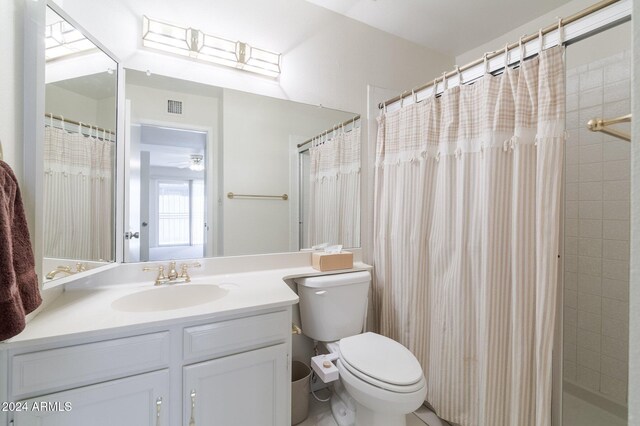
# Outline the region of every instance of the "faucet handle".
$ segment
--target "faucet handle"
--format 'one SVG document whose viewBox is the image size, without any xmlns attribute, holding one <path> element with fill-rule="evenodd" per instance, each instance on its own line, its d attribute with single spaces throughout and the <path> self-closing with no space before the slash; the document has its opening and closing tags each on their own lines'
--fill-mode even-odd
<svg viewBox="0 0 640 426">
<path fill-rule="evenodd" d="M 185 263 L 181 264 L 180 269 L 181 269 L 180 278 L 184 278 L 185 282 L 190 282 L 190 277 L 188 273 L 188 268 L 193 267 L 199 267 L 202 265 L 198 262 L 195 262 L 191 263 Z"/>
<path fill-rule="evenodd" d="M 150 271 L 158 271 L 158 275 L 155 282 L 155 285 L 159 285 L 166 281 L 166 278 L 164 274 L 164 266 L 160 265 L 161 266 L 153 267 L 145 267 L 144 266 L 143 271 L 147 272 Z"/>
</svg>

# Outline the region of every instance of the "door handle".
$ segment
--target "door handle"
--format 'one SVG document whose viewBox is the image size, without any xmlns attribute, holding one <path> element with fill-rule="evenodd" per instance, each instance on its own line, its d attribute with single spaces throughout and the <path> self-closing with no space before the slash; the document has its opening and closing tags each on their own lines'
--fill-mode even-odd
<svg viewBox="0 0 640 426">
<path fill-rule="evenodd" d="M 140 234 L 138 233 L 140 232 L 136 232 L 126 231 L 124 235 L 125 239 L 138 239 Z"/>
<path fill-rule="evenodd" d="M 195 417 L 195 411 L 196 395 L 196 391 L 192 389 L 190 394 L 191 400 L 191 413 L 189 422 L 189 426 L 196 426 Z"/>
<path fill-rule="evenodd" d="M 160 426 L 161 417 L 162 397 L 158 397 L 156 400 L 156 426 Z"/>
</svg>

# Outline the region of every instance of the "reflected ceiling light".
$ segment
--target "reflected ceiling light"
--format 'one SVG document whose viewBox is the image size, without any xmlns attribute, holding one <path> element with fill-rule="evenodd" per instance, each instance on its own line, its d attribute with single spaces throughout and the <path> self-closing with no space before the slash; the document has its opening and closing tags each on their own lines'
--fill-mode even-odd
<svg viewBox="0 0 640 426">
<path fill-rule="evenodd" d="M 79 31 L 67 22 L 61 20 L 45 27 L 45 55 L 46 61 L 57 59 L 66 56 L 92 51 L 97 49 L 95 45 L 89 40 Z"/>
<path fill-rule="evenodd" d="M 280 62 L 281 54 L 253 47 L 246 43 L 238 41 L 233 41 L 207 34 L 197 29 L 183 27 L 156 20 L 143 16 L 143 46 L 152 48 L 192 58 L 273 77 L 278 77 L 281 71 Z"/>
<path fill-rule="evenodd" d="M 204 160 L 203 155 L 197 154 L 192 154 L 190 158 L 190 160 L 189 169 L 193 171 L 203 171 L 205 168 L 203 158 Z"/>
</svg>

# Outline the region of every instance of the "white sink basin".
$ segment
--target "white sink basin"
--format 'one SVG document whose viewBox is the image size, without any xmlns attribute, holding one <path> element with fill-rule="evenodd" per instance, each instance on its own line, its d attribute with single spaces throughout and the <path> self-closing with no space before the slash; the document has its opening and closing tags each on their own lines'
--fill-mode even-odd
<svg viewBox="0 0 640 426">
<path fill-rule="evenodd" d="M 141 291 L 127 295 L 115 300 L 112 304 L 112 308 L 118 311 L 125 312 L 151 312 L 172 310 L 186 308 L 208 303 L 223 297 L 229 292 L 229 288 L 224 288 L 214 285 L 180 284 L 158 287 Z"/>
</svg>

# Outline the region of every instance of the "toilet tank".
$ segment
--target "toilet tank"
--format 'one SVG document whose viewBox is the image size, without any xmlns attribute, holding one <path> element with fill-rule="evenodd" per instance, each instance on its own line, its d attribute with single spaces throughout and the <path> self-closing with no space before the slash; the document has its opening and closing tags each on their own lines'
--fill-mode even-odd
<svg viewBox="0 0 640 426">
<path fill-rule="evenodd" d="M 317 341 L 330 342 L 361 333 L 363 329 L 365 315 L 367 307 L 367 298 L 371 277 L 368 271 L 300 278 L 296 280 L 298 291 L 302 330 L 305 335 Z"/>
</svg>

